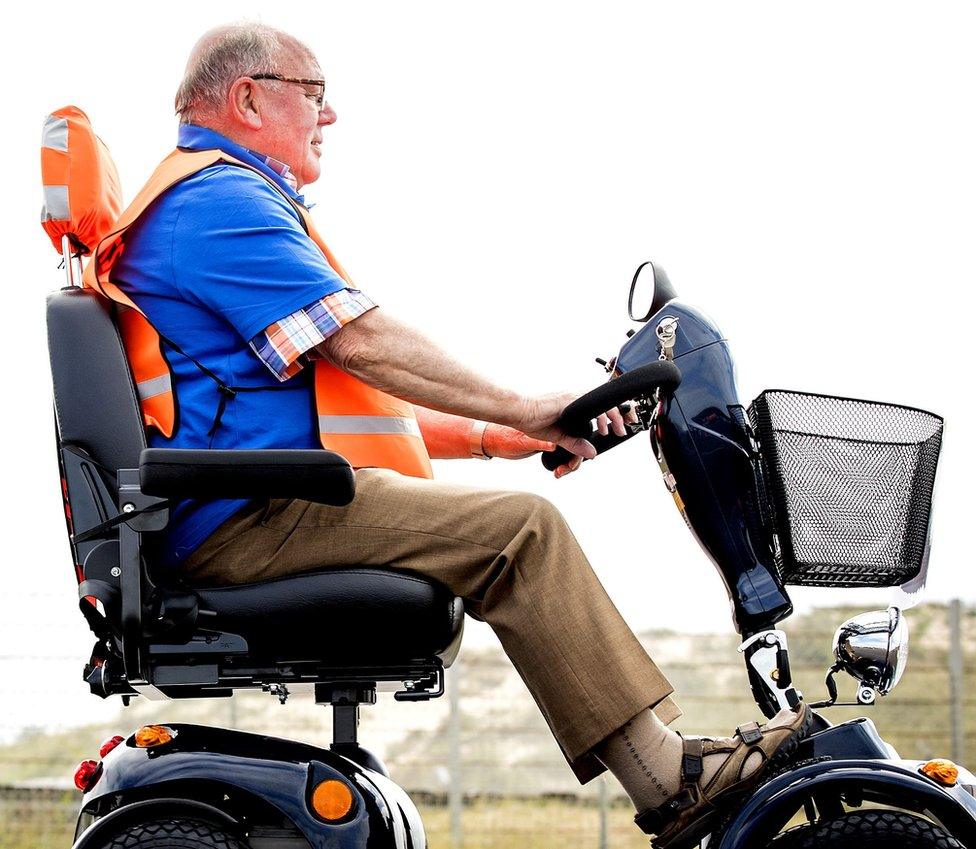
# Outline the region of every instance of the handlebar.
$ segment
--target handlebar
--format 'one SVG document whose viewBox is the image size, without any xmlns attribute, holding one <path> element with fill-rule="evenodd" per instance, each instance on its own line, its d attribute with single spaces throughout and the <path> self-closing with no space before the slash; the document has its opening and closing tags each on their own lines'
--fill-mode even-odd
<svg viewBox="0 0 976 849">
<path fill-rule="evenodd" d="M 667 393 L 673 392 L 681 382 L 681 372 L 672 361 L 661 360 L 653 362 L 627 372 L 597 387 L 581 396 L 567 406 L 555 424 L 570 436 L 586 438 L 594 445 L 598 454 L 630 438 L 633 432 L 621 437 L 611 433 L 606 436 L 594 436 L 590 422 L 601 414 L 629 400 L 644 397 L 651 397 L 658 388 Z M 557 447 L 555 451 L 542 453 L 542 462 L 545 468 L 552 471 L 570 460 L 575 455 L 561 447 Z"/>
</svg>

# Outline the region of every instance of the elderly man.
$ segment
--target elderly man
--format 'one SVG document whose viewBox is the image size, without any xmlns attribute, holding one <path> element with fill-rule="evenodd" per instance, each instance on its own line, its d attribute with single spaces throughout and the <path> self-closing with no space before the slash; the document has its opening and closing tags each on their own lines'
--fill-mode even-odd
<svg viewBox="0 0 976 849">
<path fill-rule="evenodd" d="M 181 152 L 219 150 L 234 162 L 212 162 L 174 184 L 155 188 L 152 201 L 132 225 L 111 276 L 157 329 L 174 380 L 179 416 L 171 436 L 153 433 L 152 444 L 174 447 L 253 448 L 309 448 L 319 445 L 313 366 L 321 359 L 336 370 L 324 391 L 334 397 L 368 386 L 413 403 L 425 448 L 435 459 L 480 456 L 524 457 L 558 443 L 576 455 L 556 476 L 572 471 L 595 452 L 588 442 L 567 437 L 553 425 L 571 396 L 527 397 L 497 386 L 448 356 L 429 340 L 383 311 L 348 278 L 310 226 L 300 189 L 319 178 L 323 130 L 336 121 L 317 59 L 300 40 L 262 25 L 241 24 L 210 31 L 195 45 L 176 98 Z M 770 724 L 730 738 L 683 738 L 665 726 L 679 715 L 670 685 L 639 644 L 609 599 L 563 519 L 550 503 L 531 494 L 470 489 L 428 480 L 422 469 L 399 474 L 396 463 L 360 462 L 354 502 L 340 509 L 297 500 L 185 502 L 177 506 L 161 555 L 197 586 L 241 583 L 330 566 L 395 564 L 441 582 L 464 599 L 468 613 L 489 623 L 530 690 L 577 777 L 585 782 L 608 767 L 621 781 L 660 847 L 682 843 L 727 796 L 756 782 L 768 758 L 804 731 L 806 708 L 781 713 Z M 622 433 L 625 421 L 615 409 L 599 419 L 599 427 Z"/>
</svg>

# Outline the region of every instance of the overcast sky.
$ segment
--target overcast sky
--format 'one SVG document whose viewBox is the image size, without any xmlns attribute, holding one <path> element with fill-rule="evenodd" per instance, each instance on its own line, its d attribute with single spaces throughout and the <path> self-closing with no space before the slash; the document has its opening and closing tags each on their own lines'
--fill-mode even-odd
<svg viewBox="0 0 976 849">
<path fill-rule="evenodd" d="M 881 2 L 755 3 L 308 2 L 263 4 L 240 0 L 187 5 L 101 3 L 80 15 L 77 4 L 23 5 L 7 38 L 3 148 L 8 200 L 0 209 L 7 258 L 4 446 L 7 485 L 0 494 L 5 556 L 0 688 L 6 728 L 63 718 L 66 704 L 82 720 L 102 710 L 76 677 L 91 642 L 77 609 L 57 485 L 43 311 L 45 294 L 62 283 L 57 258 L 37 222 L 41 199 L 37 147 L 43 115 L 69 102 L 84 108 L 117 159 L 127 201 L 176 139 L 171 101 L 190 47 L 205 27 L 246 16 L 288 29 L 306 40 L 319 55 L 339 122 L 325 131 L 323 178 L 307 191 L 321 232 L 359 285 L 390 312 L 418 326 L 449 351 L 502 383 L 530 393 L 589 388 L 603 379 L 592 357 L 614 355 L 630 326 L 624 307 L 630 274 L 644 258 L 662 263 L 684 300 L 710 313 L 732 341 L 744 403 L 767 387 L 795 388 L 916 405 L 947 417 L 933 534 L 930 597 L 976 599 L 970 490 L 976 469 L 972 363 L 976 168 L 974 23 L 970 4 Z M 687 532 L 662 485 L 645 440 L 640 437 L 557 483 L 533 460 L 438 463 L 441 479 L 542 492 L 563 510 L 631 626 L 727 631 L 732 627 L 722 584 Z M 848 600 L 884 605 L 885 594 L 795 590 L 797 607 Z"/>
</svg>

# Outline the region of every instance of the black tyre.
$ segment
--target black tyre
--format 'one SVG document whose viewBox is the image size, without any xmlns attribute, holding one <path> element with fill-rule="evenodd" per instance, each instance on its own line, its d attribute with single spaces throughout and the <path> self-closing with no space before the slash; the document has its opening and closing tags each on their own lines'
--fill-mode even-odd
<svg viewBox="0 0 976 849">
<path fill-rule="evenodd" d="M 166 819 L 132 826 L 117 835 L 109 842 L 104 845 L 104 849 L 248 849 L 247 844 L 228 834 L 200 821 L 177 819 Z"/>
<path fill-rule="evenodd" d="M 963 844 L 929 821 L 915 815 L 903 812 L 883 810 L 861 810 L 848 813 L 834 820 L 794 829 L 774 839 L 769 845 L 769 849 L 965 849 Z"/>
</svg>

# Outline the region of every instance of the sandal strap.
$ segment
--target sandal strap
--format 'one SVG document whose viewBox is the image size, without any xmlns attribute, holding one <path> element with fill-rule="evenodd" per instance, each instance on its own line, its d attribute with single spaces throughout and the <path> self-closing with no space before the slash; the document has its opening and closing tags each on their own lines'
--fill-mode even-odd
<svg viewBox="0 0 976 849">
<path fill-rule="evenodd" d="M 735 735 L 740 737 L 745 745 L 752 745 L 761 741 L 763 737 L 763 733 L 758 723 L 755 721 L 738 726 L 736 730 Z"/>
<path fill-rule="evenodd" d="M 635 822 L 641 830 L 648 834 L 659 834 L 685 810 L 696 804 L 700 797 L 698 781 L 703 771 L 704 740 L 700 738 L 685 739 L 682 735 L 681 789 L 670 797 L 659 807 L 645 810 L 634 817 Z"/>
<path fill-rule="evenodd" d="M 659 834 L 684 811 L 697 803 L 699 796 L 696 786 L 686 786 L 660 806 L 653 809 L 648 809 L 636 815 L 634 819 L 635 823 L 644 833 L 654 835 Z"/>
<path fill-rule="evenodd" d="M 686 786 L 697 782 L 703 771 L 703 757 L 704 743 L 701 738 L 691 739 L 682 738 L 683 747 L 682 766 L 682 787 Z"/>
</svg>

